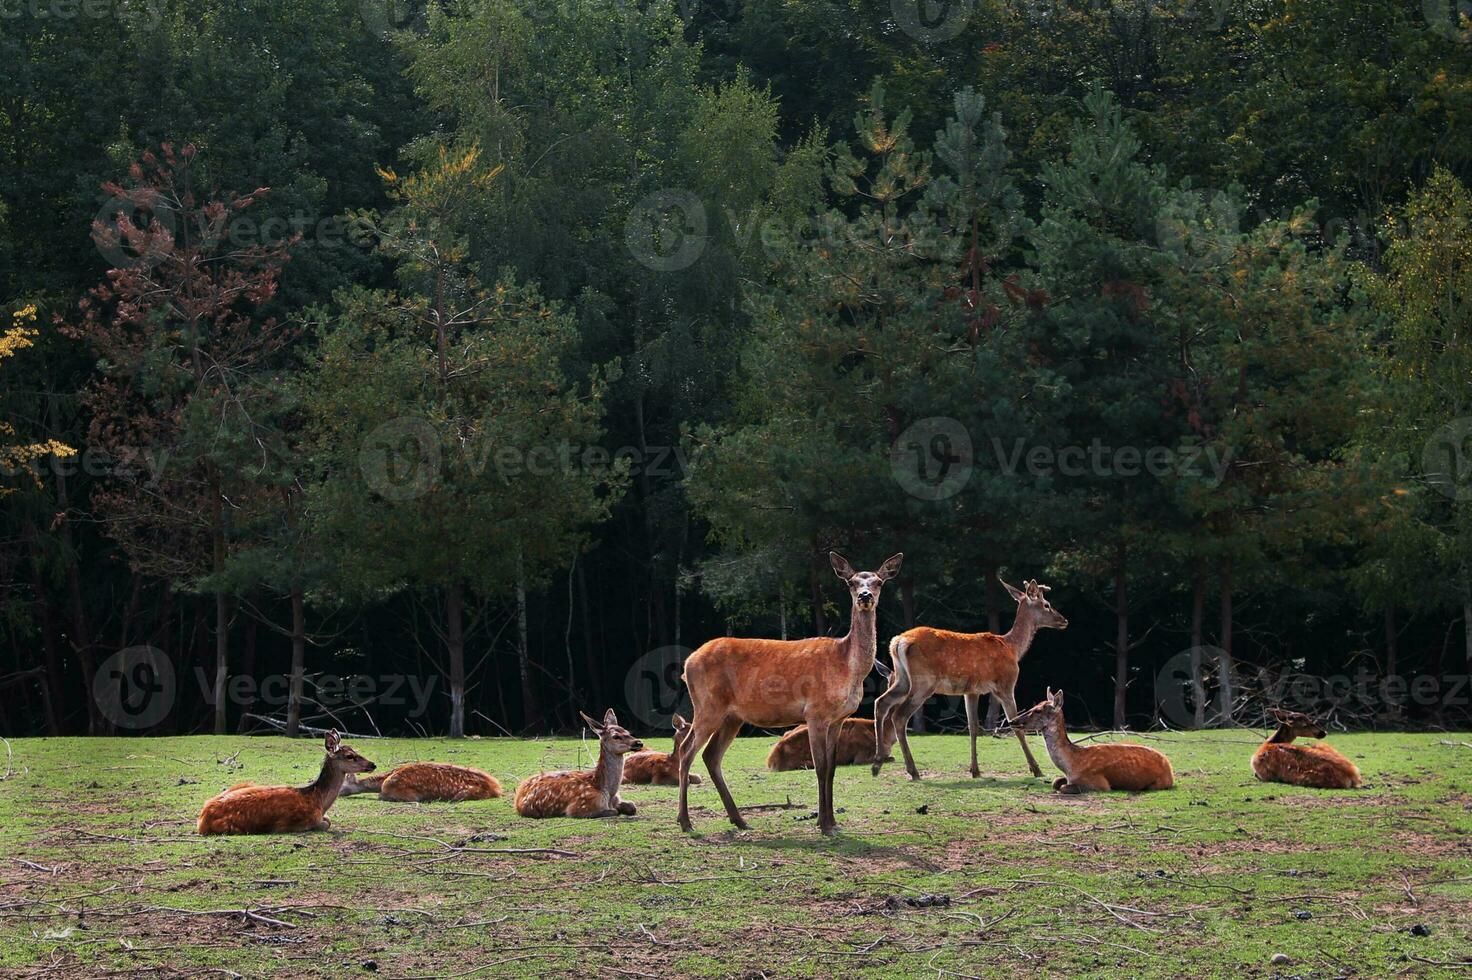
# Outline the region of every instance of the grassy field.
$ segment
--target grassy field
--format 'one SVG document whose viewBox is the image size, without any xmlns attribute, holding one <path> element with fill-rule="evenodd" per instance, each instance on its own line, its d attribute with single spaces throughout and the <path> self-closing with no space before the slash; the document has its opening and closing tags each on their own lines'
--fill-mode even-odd
<svg viewBox="0 0 1472 980">
<path fill-rule="evenodd" d="M 521 821 L 505 799 L 455 805 L 394 805 L 366 795 L 338 802 L 331 832 L 271 838 L 196 838 L 192 821 L 204 800 L 234 781 L 308 783 L 321 763 L 318 743 L 256 738 L 18 740 L 0 794 L 0 975 L 129 975 L 475 977 L 541 975 L 781 977 L 804 976 L 1439 976 L 1472 957 L 1472 739 L 1465 735 L 1349 735 L 1332 740 L 1363 768 L 1368 787 L 1358 792 L 1307 791 L 1254 782 L 1248 768 L 1253 734 L 1245 731 L 1174 735 L 1151 742 L 1173 758 L 1179 787 L 1163 794 L 1057 797 L 1043 780 L 1028 779 L 1015 741 L 984 738 L 981 780 L 967 778 L 965 738 L 938 735 L 912 739 L 926 780 L 914 785 L 893 764 L 876 780 L 864 766 L 839 771 L 840 837 L 821 839 L 811 815 L 816 793 L 811 773 L 770 774 L 760 767 L 771 739 L 739 739 L 725 767 L 754 829 L 732 831 L 709 784 L 692 788 L 696 833 L 687 837 L 674 824 L 676 789 L 630 787 L 638 816 L 598 821 Z M 538 771 L 589 762 L 579 740 L 361 741 L 352 744 L 381 766 L 421 758 L 480 765 L 511 784 Z"/>
</svg>

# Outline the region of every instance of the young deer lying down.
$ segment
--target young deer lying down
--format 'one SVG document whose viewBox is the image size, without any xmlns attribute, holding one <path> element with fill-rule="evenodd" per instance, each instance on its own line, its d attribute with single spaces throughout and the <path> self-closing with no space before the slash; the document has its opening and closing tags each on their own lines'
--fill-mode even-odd
<svg viewBox="0 0 1472 980">
<path fill-rule="evenodd" d="M 843 721 L 837 741 L 836 765 L 870 764 L 876 760 L 875 721 L 868 719 L 850 718 Z M 773 747 L 767 759 L 767 768 L 774 771 L 785 771 L 814 768 L 807 725 L 803 724 L 787 732 Z M 892 761 L 892 757 L 888 757 L 883 761 Z"/>
<path fill-rule="evenodd" d="M 519 815 L 532 818 L 555 817 L 602 818 L 620 814 L 633 815 L 637 810 L 632 803 L 620 800 L 618 792 L 622 779 L 625 753 L 643 749 L 643 744 L 618 724 L 614 711 L 610 708 L 606 712 L 601 725 L 580 712 L 584 720 L 600 739 L 600 755 L 594 770 L 545 773 L 529 778 L 518 785 L 513 799 Z"/>
<path fill-rule="evenodd" d="M 401 802 L 457 802 L 495 798 L 502 796 L 502 787 L 494 777 L 476 768 L 448 764 L 417 762 L 400 765 L 387 773 L 362 777 L 348 775 L 339 794 L 344 797 L 365 793 L 378 793 L 382 800 Z"/>
<path fill-rule="evenodd" d="M 1141 791 L 1171 789 L 1175 783 L 1170 761 L 1162 753 L 1145 746 L 1129 743 L 1107 743 L 1084 747 L 1075 746 L 1068 738 L 1065 727 L 1062 690 L 1055 693 L 1049 689 L 1047 699 L 1008 721 L 1025 731 L 1042 733 L 1049 757 L 1065 775 L 1054 780 L 1053 786 L 1056 791 L 1067 794 L 1076 794 L 1088 791 Z"/>
<path fill-rule="evenodd" d="M 1291 744 L 1297 736 L 1325 739 L 1326 731 L 1306 714 L 1275 709 L 1272 713 L 1279 724 L 1278 730 L 1259 747 L 1252 759 L 1252 770 L 1259 780 L 1326 789 L 1351 789 L 1363 786 L 1360 773 L 1354 763 L 1323 742 L 1313 745 Z"/>
<path fill-rule="evenodd" d="M 277 786 L 262 787 L 249 783 L 236 784 L 206 803 L 198 817 L 197 830 L 200 835 L 290 833 L 329 829 L 330 824 L 324 814 L 337 798 L 347 774 L 372 772 L 376 766 L 351 748 L 341 744 L 339 734 L 334 730 L 327 734 L 325 740 L 326 756 L 318 780 L 304 788 Z"/>
<path fill-rule="evenodd" d="M 656 751 L 640 751 L 631 753 L 624 758 L 623 783 L 678 786 L 678 758 L 676 754 Z M 673 718 L 675 747 L 677 747 L 689 728 L 689 722 L 678 713 Z M 689 780 L 694 784 L 700 784 L 699 776 L 692 775 Z"/>
</svg>

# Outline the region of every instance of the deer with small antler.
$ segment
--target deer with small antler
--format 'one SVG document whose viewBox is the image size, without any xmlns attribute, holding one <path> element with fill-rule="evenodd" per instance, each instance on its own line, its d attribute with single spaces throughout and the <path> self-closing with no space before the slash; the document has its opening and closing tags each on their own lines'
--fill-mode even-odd
<svg viewBox="0 0 1472 980">
<path fill-rule="evenodd" d="M 350 774 L 372 772 L 376 766 L 347 745 L 341 745 L 340 734 L 334 730 L 327 733 L 324 743 L 326 754 L 318 779 L 308 787 L 260 786 L 249 783 L 236 784 L 210 800 L 203 807 L 197 821 L 197 832 L 201 835 L 221 835 L 295 833 L 329 829 L 330 822 L 324 815 L 338 797 L 346 777 Z"/>
<path fill-rule="evenodd" d="M 747 826 L 728 789 L 721 770 L 722 758 L 744 722 L 769 729 L 806 723 L 819 790 L 818 828 L 824 835 L 836 834 L 833 800 L 835 757 L 841 723 L 851 716 L 862 700 L 864 681 L 875 663 L 877 606 L 883 584 L 898 575 L 904 555 L 895 554 L 876 571 L 855 571 L 847 560 L 835 552 L 829 556 L 835 574 L 845 583 L 851 595 L 851 624 L 847 635 L 796 640 L 749 639 L 726 637 L 708 641 L 688 657 L 683 675 L 694 709 L 690 732 L 678 743 L 680 758 L 679 825 L 688 832 L 692 828 L 688 808 L 689 771 L 696 752 L 704 748 L 703 759 L 732 824 L 744 830 Z"/>
<path fill-rule="evenodd" d="M 1327 734 L 1323 727 L 1307 715 L 1297 712 L 1273 709 L 1272 713 L 1279 727 L 1258 749 L 1252 759 L 1252 771 L 1259 780 L 1326 789 L 1353 789 L 1363 786 L 1361 774 L 1354 763 L 1323 741 L 1311 745 L 1295 744 L 1294 740 L 1300 736 L 1323 740 Z"/>
<path fill-rule="evenodd" d="M 1014 624 L 1007 634 L 982 633 L 970 634 L 924 627 L 912 629 L 893 638 L 889 646 L 894 669 L 887 690 L 876 700 L 876 759 L 870 771 L 877 776 L 894 741 L 899 741 L 909 778 L 920 779 L 906 736 L 906 728 L 911 717 L 936 693 L 964 697 L 970 740 L 972 778 L 980 777 L 976 744 L 980 731 L 979 704 L 982 694 L 997 696 L 1009 718 L 1016 715 L 1015 689 L 1022 660 L 1040 628 L 1066 629 L 1069 621 L 1050 605 L 1045 595 L 1051 588 L 1030 579 L 1021 591 L 1006 583 L 1001 583 L 1018 604 Z M 1022 731 L 1014 729 L 1033 776 L 1043 775 Z"/>
</svg>

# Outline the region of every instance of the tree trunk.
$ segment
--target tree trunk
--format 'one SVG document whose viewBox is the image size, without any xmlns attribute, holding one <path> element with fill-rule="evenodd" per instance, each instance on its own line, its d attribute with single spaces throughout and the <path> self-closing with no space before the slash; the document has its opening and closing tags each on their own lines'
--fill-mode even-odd
<svg viewBox="0 0 1472 980">
<path fill-rule="evenodd" d="M 586 562 L 582 562 L 577 569 L 578 584 L 581 602 L 585 671 L 588 687 L 588 696 L 593 706 L 603 703 L 600 677 L 594 651 L 592 621 L 585 572 Z"/>
<path fill-rule="evenodd" d="M 465 676 L 463 630 L 463 586 L 457 582 L 446 590 L 446 637 L 449 666 L 449 678 L 451 702 L 451 713 L 449 731 L 450 737 L 458 739 L 465 737 Z"/>
<path fill-rule="evenodd" d="M 241 674 L 246 677 L 254 678 L 256 674 L 257 646 L 259 627 L 259 618 L 253 614 L 247 617 L 241 668 Z M 241 705 L 240 717 L 237 723 L 237 731 L 243 734 L 247 727 L 246 714 L 255 710 L 256 698 L 252 695 L 251 700 Z M 254 600 L 250 605 L 259 610 L 260 599 L 258 594 L 253 596 Z"/>
<path fill-rule="evenodd" d="M 1206 723 L 1206 695 L 1203 673 L 1204 620 L 1207 583 L 1204 569 L 1198 564 L 1194 571 L 1190 644 L 1190 679 L 1193 702 L 1193 728 L 1198 729 L 1204 728 Z"/>
<path fill-rule="evenodd" d="M 228 722 L 228 706 L 226 693 L 228 678 L 228 643 L 229 609 L 228 596 L 222 591 L 215 593 L 215 662 L 214 693 L 214 735 L 226 735 Z"/>
<path fill-rule="evenodd" d="M 1114 727 L 1119 730 L 1127 728 L 1127 697 L 1129 652 L 1128 605 L 1126 570 L 1127 551 L 1122 543 L 1116 550 L 1114 577 L 1116 623 L 1116 657 L 1114 707 Z"/>
<path fill-rule="evenodd" d="M 1465 650 L 1465 656 L 1467 672 L 1472 675 L 1472 593 L 1464 600 L 1463 615 Z"/>
<path fill-rule="evenodd" d="M 823 595 L 819 580 L 819 573 L 816 567 L 810 567 L 809 574 L 810 596 L 814 626 L 814 636 L 825 636 L 827 632 L 824 611 Z"/>
<path fill-rule="evenodd" d="M 1394 603 L 1385 605 L 1384 614 L 1384 627 L 1386 646 L 1386 660 L 1383 673 L 1387 678 L 1398 676 L 1398 629 Z M 1393 719 L 1400 719 L 1403 712 L 1403 704 L 1392 701 L 1387 707 L 1389 716 Z"/>
<path fill-rule="evenodd" d="M 912 578 L 906 577 L 901 582 L 901 599 L 905 631 L 915 627 L 915 612 L 914 583 Z M 914 714 L 914 731 L 922 733 L 926 731 L 925 708 L 923 704 Z"/>
<path fill-rule="evenodd" d="M 1221 588 L 1220 627 L 1218 663 L 1219 684 L 1217 713 L 1219 725 L 1230 728 L 1233 724 L 1233 710 L 1235 695 L 1232 676 L 1233 672 L 1232 637 L 1233 625 L 1232 561 L 1228 558 L 1224 560 L 1221 570 Z"/>
<path fill-rule="evenodd" d="M 44 685 L 48 732 L 52 738 L 62 735 L 60 714 L 65 704 L 63 679 L 64 673 L 55 625 L 54 615 L 43 571 L 42 538 L 35 524 L 27 518 L 24 525 L 24 536 L 30 546 L 31 554 L 30 568 L 36 615 L 40 628 L 45 669 Z"/>
<path fill-rule="evenodd" d="M 784 640 L 788 640 L 788 628 L 786 602 L 786 585 L 785 583 L 780 587 L 778 599 L 779 625 L 780 639 Z"/>
<path fill-rule="evenodd" d="M 84 695 L 83 700 L 88 718 L 88 733 L 94 735 L 104 734 L 107 725 L 92 694 L 96 665 L 85 609 L 76 549 L 71 532 L 68 489 L 64 466 L 55 470 L 58 509 L 62 517 L 58 530 L 66 571 L 68 597 L 72 619 L 70 640 L 81 667 Z"/>
<path fill-rule="evenodd" d="M 523 709 L 524 728 L 541 728 L 542 718 L 534 690 L 529 657 L 529 634 L 526 583 L 522 555 L 518 551 L 516 568 L 517 576 L 516 594 L 518 633 L 518 661 Z"/>
<path fill-rule="evenodd" d="M 299 732 L 302 710 L 302 701 L 306 636 L 303 589 L 295 585 L 290 592 L 291 622 L 291 659 L 286 731 L 287 737 L 296 737 Z"/>
</svg>

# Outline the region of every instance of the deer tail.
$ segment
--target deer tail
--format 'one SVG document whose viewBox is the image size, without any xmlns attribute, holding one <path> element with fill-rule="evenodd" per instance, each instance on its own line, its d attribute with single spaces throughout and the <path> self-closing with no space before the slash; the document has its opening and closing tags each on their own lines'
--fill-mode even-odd
<svg viewBox="0 0 1472 980">
<path fill-rule="evenodd" d="M 893 675 L 890 681 L 889 692 L 892 696 L 903 696 L 908 694 L 911 688 L 911 679 L 907 659 L 909 642 L 904 635 L 898 635 L 891 639 L 889 650 L 893 667 Z"/>
</svg>

